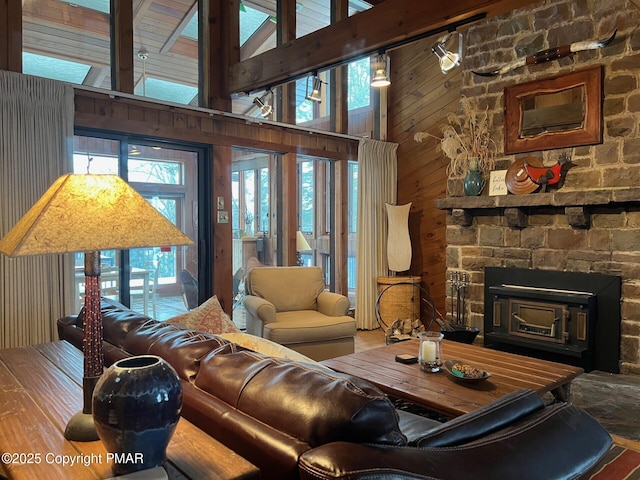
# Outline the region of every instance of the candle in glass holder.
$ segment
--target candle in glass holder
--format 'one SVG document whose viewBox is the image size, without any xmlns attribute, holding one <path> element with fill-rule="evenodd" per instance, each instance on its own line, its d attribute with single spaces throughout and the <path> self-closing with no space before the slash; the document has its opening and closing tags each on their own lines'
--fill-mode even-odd
<svg viewBox="0 0 640 480">
<path fill-rule="evenodd" d="M 419 363 L 423 371 L 434 372 L 438 372 L 442 364 L 442 358 L 441 341 L 443 338 L 443 334 L 439 332 L 429 331 L 419 333 L 419 339 L 420 343 L 419 350 Z"/>
</svg>

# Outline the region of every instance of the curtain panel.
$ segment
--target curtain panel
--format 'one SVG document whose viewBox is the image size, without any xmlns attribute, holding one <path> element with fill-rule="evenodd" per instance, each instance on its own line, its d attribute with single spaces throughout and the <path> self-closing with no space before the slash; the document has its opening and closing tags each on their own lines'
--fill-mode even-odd
<svg viewBox="0 0 640 480">
<path fill-rule="evenodd" d="M 386 204 L 395 204 L 397 197 L 397 153 L 398 144 L 368 139 L 363 139 L 359 141 L 358 158 L 358 202 L 356 248 L 356 276 L 355 311 L 358 328 L 369 330 L 378 328 L 375 312 L 375 305 L 377 297 L 377 277 L 387 275 L 387 231 Z"/>
<path fill-rule="evenodd" d="M 74 108 L 73 87 L 53 80 L 0 70 L 0 239 L 4 236 L 33 205 L 58 177 L 71 170 L 73 146 Z M 0 348 L 6 348 L 53 341 L 57 338 L 56 320 L 71 310 L 73 278 L 72 263 L 65 255 L 50 255 L 10 258 L 0 254 Z"/>
</svg>

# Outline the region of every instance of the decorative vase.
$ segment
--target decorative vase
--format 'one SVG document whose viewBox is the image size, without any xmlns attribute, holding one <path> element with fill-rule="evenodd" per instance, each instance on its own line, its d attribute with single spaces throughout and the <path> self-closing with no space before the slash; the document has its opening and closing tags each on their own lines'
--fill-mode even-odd
<svg viewBox="0 0 640 480">
<path fill-rule="evenodd" d="M 112 458 L 112 468 L 115 475 L 121 475 L 160 466 L 166 461 L 166 449 L 180 417 L 182 405 L 182 387 L 178 376 L 174 369 L 162 358 L 151 355 L 142 355 L 117 361 L 105 371 L 96 385 L 92 403 L 94 420 L 98 434 Z"/>
<path fill-rule="evenodd" d="M 484 181 L 481 172 L 478 167 L 478 158 L 470 158 L 469 161 L 469 166 L 463 183 L 464 191 L 467 196 L 476 196 L 480 194 L 482 190 L 484 185 Z"/>
</svg>

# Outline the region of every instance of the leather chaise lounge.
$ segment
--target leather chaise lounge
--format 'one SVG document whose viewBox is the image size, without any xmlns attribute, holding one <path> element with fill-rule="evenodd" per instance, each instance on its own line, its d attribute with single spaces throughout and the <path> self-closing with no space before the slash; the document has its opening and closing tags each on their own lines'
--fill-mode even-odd
<svg viewBox="0 0 640 480">
<path fill-rule="evenodd" d="M 321 365 L 266 356 L 243 348 L 220 337 L 158 322 L 130 310 L 116 302 L 102 300 L 105 364 L 127 356 L 151 353 L 165 358 L 178 371 L 183 387 L 183 416 L 260 468 L 264 479 L 508 479 L 578 479 L 606 453 L 612 442 L 608 433 L 587 413 L 568 403 L 545 405 L 537 394 L 531 391 L 517 391 L 471 413 L 443 423 L 395 409 L 393 403 L 376 387 L 361 379 L 334 372 Z M 59 337 L 82 349 L 82 313 L 78 315 L 58 319 Z"/>
</svg>

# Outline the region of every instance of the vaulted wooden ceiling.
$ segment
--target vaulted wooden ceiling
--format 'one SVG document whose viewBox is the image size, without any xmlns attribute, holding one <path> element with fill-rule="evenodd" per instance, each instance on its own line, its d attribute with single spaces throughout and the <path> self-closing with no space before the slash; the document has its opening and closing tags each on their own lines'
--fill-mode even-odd
<svg viewBox="0 0 640 480">
<path fill-rule="evenodd" d="M 279 46 L 275 45 L 277 24 L 266 20 L 240 49 L 240 62 L 229 66 L 229 93 L 257 91 L 323 69 L 431 34 L 448 29 L 476 18 L 501 14 L 534 2 L 536 0 L 460 0 L 453 2 L 439 2 L 408 0 L 368 0 L 372 8 L 330 24 L 330 4 L 346 4 L 348 0 L 288 0 L 301 6 L 296 17 L 298 38 Z M 91 65 L 84 79 L 84 84 L 110 89 L 110 48 L 109 15 L 80 7 L 70 2 L 54 0 L 23 0 L 23 42 L 25 51 Z M 139 84 L 145 76 L 193 86 L 198 84 L 198 42 L 181 34 L 197 12 L 197 2 L 193 0 L 133 0 L 134 55 L 145 50 L 148 55 L 146 59 L 134 58 L 134 79 Z M 272 16 L 276 15 L 276 0 L 243 0 L 245 4 Z"/>
</svg>

